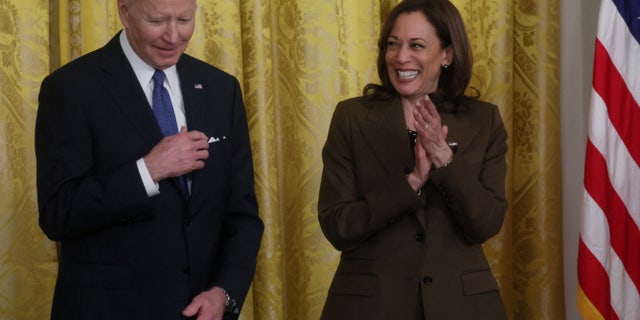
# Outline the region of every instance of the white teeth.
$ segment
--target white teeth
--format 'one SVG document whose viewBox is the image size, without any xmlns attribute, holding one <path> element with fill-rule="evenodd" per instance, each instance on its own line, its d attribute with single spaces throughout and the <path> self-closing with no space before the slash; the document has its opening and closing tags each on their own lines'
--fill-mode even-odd
<svg viewBox="0 0 640 320">
<path fill-rule="evenodd" d="M 398 71 L 398 74 L 401 79 L 409 79 L 414 78 L 418 75 L 418 71 Z"/>
</svg>

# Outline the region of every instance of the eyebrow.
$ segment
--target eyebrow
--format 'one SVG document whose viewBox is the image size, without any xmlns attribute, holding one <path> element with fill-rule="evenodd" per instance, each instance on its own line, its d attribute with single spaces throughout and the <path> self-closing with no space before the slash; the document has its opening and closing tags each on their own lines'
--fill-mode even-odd
<svg viewBox="0 0 640 320">
<path fill-rule="evenodd" d="M 414 37 L 416 38 L 411 38 L 408 40 L 413 41 L 417 41 L 420 40 L 418 41 L 428 42 L 424 39 L 419 37 Z M 387 38 L 399 39 L 398 37 L 393 35 L 389 35 L 389 37 Z"/>
</svg>

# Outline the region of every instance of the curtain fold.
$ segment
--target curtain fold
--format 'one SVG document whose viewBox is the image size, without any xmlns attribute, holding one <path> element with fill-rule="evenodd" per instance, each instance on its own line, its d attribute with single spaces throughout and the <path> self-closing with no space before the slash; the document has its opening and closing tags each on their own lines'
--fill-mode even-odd
<svg viewBox="0 0 640 320">
<path fill-rule="evenodd" d="M 513 246 L 515 250 L 513 254 L 513 315 L 515 319 L 555 319 L 564 317 L 564 307 L 562 249 L 562 201 L 560 141 L 559 29 L 558 0 L 540 0 L 536 1 L 516 0 L 514 4 L 514 27 L 513 40 L 514 74 L 513 109 L 510 121 L 512 126 L 511 201 Z"/>
<path fill-rule="evenodd" d="M 358 95 L 366 83 L 378 81 L 376 71 L 377 39 L 384 16 L 400 0 L 200 0 L 195 32 L 187 52 L 236 76 L 240 81 L 247 110 L 254 159 L 256 190 L 265 229 L 256 275 L 240 319 L 318 319 L 339 255 L 324 238 L 318 224 L 316 205 L 322 167 L 321 151 L 334 107 L 339 100 Z M 480 90 L 483 99 L 499 105 L 509 134 L 507 189 L 510 207 L 502 232 L 483 246 L 498 280 L 511 319 L 564 319 L 562 260 L 559 101 L 559 42 L 558 0 L 453 0 L 465 20 L 475 59 L 473 85 Z M 71 60 L 103 45 L 121 28 L 115 0 L 0 0 L 0 45 L 3 63 L 0 67 L 0 197 L 0 319 L 47 319 L 57 270 L 55 244 L 47 240 L 38 228 L 35 189 L 35 163 L 33 133 L 39 83 L 46 74 Z"/>
<path fill-rule="evenodd" d="M 57 270 L 55 245 L 44 238 L 38 227 L 35 185 L 35 161 L 33 140 L 37 98 L 40 82 L 49 69 L 49 31 L 48 27 L 49 9 L 47 1 L 0 0 L 0 56 L 2 60 L 0 67 L 0 319 L 46 319 L 49 314 L 54 282 Z"/>
</svg>

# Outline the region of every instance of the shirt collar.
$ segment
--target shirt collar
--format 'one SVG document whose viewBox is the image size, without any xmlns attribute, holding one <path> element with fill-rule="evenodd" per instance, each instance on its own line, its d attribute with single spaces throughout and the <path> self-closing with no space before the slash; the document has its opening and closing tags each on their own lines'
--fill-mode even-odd
<svg viewBox="0 0 640 320">
<path fill-rule="evenodd" d="M 155 69 L 144 61 L 135 53 L 126 36 L 126 29 L 123 29 L 119 38 L 122 49 L 136 76 L 142 87 L 148 86 L 155 71 Z M 172 66 L 163 70 L 166 76 L 166 81 L 168 84 L 169 90 L 173 91 L 175 90 L 179 90 L 179 80 L 176 66 L 172 64 Z"/>
</svg>

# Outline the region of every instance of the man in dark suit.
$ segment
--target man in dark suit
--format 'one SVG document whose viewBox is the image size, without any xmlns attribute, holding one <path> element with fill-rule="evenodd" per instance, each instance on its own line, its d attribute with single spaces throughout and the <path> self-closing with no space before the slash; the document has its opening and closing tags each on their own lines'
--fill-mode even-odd
<svg viewBox="0 0 640 320">
<path fill-rule="evenodd" d="M 36 129 L 37 180 L 40 224 L 47 237 L 60 243 L 59 270 L 51 319 L 217 319 L 238 314 L 255 272 L 255 262 L 263 230 L 254 190 L 253 169 L 246 117 L 239 84 L 235 78 L 210 65 L 184 54 L 194 29 L 196 0 L 118 0 L 118 10 L 124 29 L 102 48 L 75 60 L 45 78 L 41 87 Z M 153 115 L 160 106 L 169 107 L 172 130 L 166 131 L 166 116 Z"/>
</svg>

